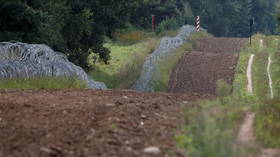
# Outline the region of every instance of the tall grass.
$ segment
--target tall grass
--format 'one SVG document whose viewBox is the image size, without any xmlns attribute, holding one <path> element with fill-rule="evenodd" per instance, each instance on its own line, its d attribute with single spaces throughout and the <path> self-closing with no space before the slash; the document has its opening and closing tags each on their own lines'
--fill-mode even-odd
<svg viewBox="0 0 280 157">
<path fill-rule="evenodd" d="M 191 108 L 187 108 L 185 111 L 185 124 L 182 133 L 176 136 L 175 136 L 179 149 L 186 149 L 186 156 L 197 157 L 205 157 L 203 156 L 212 157 L 247 157 L 249 153 L 254 153 L 245 150 L 237 145 L 235 137 L 237 133 L 238 128 L 237 127 L 238 122 L 242 119 L 242 114 L 243 104 L 237 104 L 237 100 L 229 98 L 224 103 L 227 105 L 223 105 L 218 99 L 205 101 L 207 100 L 200 101 L 193 104 Z"/>
<path fill-rule="evenodd" d="M 280 68 L 280 48 L 279 43 L 280 45 L 279 37 L 273 36 L 268 37 L 263 37 L 265 40 L 265 49 L 259 52 L 257 56 L 256 70 L 256 76 L 255 80 L 256 84 L 256 93 L 259 99 L 258 104 L 256 111 L 257 112 L 256 119 L 256 135 L 258 140 L 266 147 L 276 147 L 280 148 L 280 97 L 279 93 L 280 71 L 279 66 Z M 268 80 L 267 75 L 263 75 L 266 74 L 267 60 L 268 56 L 272 56 L 273 62 L 271 72 L 273 82 L 275 99 L 270 99 L 269 93 Z"/>
<path fill-rule="evenodd" d="M 75 78 L 71 78 L 55 77 L 57 78 L 49 77 L 37 77 L 35 78 L 21 78 L 5 80 L 0 80 L 0 89 L 18 89 L 22 90 L 31 89 L 53 89 L 72 88 L 87 88 L 87 86 L 86 82 L 79 80 Z"/>
<path fill-rule="evenodd" d="M 153 32 L 148 32 L 140 30 L 134 30 L 132 31 L 128 31 L 126 32 L 122 31 L 118 31 L 114 33 L 114 37 L 115 37 L 117 43 L 124 45 L 129 45 L 133 44 L 146 40 L 146 39 L 151 37 L 155 35 Z"/>
<path fill-rule="evenodd" d="M 95 80 L 103 82 L 110 88 L 116 88 L 129 89 L 137 78 L 138 78 L 141 72 L 143 63 L 144 63 L 146 57 L 151 53 L 157 48 L 159 43 L 159 39 L 155 38 L 149 38 L 135 44 L 129 45 L 118 44 L 118 42 L 109 42 L 104 45 L 111 50 L 111 59 L 108 65 L 100 63 L 93 65 L 93 70 L 90 71 L 90 74 Z"/>
<path fill-rule="evenodd" d="M 224 106 L 225 102 L 225 98 L 229 96 L 230 95 L 232 90 L 232 86 L 227 83 L 226 81 L 222 80 L 218 80 L 217 83 L 217 87 L 216 92 L 220 101 Z"/>
<path fill-rule="evenodd" d="M 262 101 L 258 109 L 256 119 L 256 134 L 257 138 L 265 147 L 274 148 L 280 148 L 280 98 L 274 98 L 276 99 Z"/>
</svg>

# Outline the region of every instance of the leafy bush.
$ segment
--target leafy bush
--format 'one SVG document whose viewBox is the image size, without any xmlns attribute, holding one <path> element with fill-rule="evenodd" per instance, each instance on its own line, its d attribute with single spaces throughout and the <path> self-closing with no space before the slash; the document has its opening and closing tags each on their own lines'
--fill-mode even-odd
<svg viewBox="0 0 280 157">
<path fill-rule="evenodd" d="M 175 30 L 179 28 L 183 25 L 184 25 L 184 24 L 183 20 L 177 19 L 179 18 L 172 17 L 170 18 L 168 18 L 160 23 L 157 28 L 156 30 L 157 34 L 163 33 L 163 32 L 171 30 Z"/>
<path fill-rule="evenodd" d="M 217 87 L 216 91 L 217 90 L 216 92 L 222 104 L 224 104 L 225 101 L 224 100 L 226 97 L 230 95 L 232 90 L 232 86 L 225 81 L 223 80 L 218 80 L 217 83 Z"/>
</svg>

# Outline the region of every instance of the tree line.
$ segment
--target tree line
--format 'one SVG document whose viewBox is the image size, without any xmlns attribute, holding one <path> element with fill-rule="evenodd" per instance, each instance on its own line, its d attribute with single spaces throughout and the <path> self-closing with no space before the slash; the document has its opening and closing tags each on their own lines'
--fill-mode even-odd
<svg viewBox="0 0 280 157">
<path fill-rule="evenodd" d="M 153 14 L 156 18 L 157 31 L 163 31 L 178 27 L 184 24 L 195 24 L 195 18 L 197 15 L 201 16 L 201 22 L 203 27 L 216 36 L 226 36 L 249 37 L 249 19 L 254 18 L 254 31 L 267 34 L 275 34 L 277 21 L 276 14 L 276 7 L 277 0 L 105 0 L 7 0 L 0 0 L 0 41 L 6 41 L 13 40 L 30 43 L 44 43 L 56 50 L 65 53 L 71 61 L 87 69 L 89 68 L 88 59 L 90 51 L 98 54 L 106 64 L 110 58 L 109 50 L 103 47 L 104 39 L 105 35 L 112 38 L 116 29 L 126 28 L 129 25 L 139 29 L 151 31 L 151 17 Z"/>
</svg>

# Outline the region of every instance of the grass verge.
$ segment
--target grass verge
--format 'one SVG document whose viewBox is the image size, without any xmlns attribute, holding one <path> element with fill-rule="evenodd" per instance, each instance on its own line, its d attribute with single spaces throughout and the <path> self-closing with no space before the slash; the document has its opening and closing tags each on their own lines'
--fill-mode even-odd
<svg viewBox="0 0 280 157">
<path fill-rule="evenodd" d="M 67 78 L 59 77 L 55 78 L 51 77 L 39 77 L 37 78 L 23 78 L 4 80 L 0 80 L 0 89 L 17 89 L 21 90 L 34 89 L 53 89 L 72 88 L 87 88 L 87 86 L 86 82 L 79 80 L 75 78 Z"/>
<path fill-rule="evenodd" d="M 185 123 L 181 133 L 175 137 L 179 148 L 186 150 L 186 156 L 199 157 L 203 156 L 212 157 L 244 157 L 257 155 L 259 146 L 255 145 L 248 147 L 243 146 L 241 147 L 236 144 L 236 137 L 241 123 L 246 112 L 251 111 L 256 111 L 258 116 L 256 117 L 260 117 L 259 111 L 265 112 L 265 109 L 258 107 L 262 99 L 259 97 L 264 97 L 263 92 L 267 92 L 265 83 L 260 81 L 265 78 L 266 73 L 264 73 L 266 68 L 265 63 L 267 56 L 263 56 L 263 50 L 259 46 L 259 39 L 264 36 L 256 35 L 253 39 L 252 45 L 247 44 L 247 45 L 240 53 L 239 60 L 235 72 L 235 77 L 232 89 L 232 94 L 228 95 L 228 91 L 231 90 L 231 87 L 221 82 L 218 82 L 218 98 L 211 100 L 195 102 L 197 103 L 191 108 L 187 108 L 185 112 Z M 249 57 L 252 53 L 257 55 L 254 64 L 253 76 L 254 78 L 254 94 L 252 95 L 247 94 L 247 81 L 246 74 Z M 274 119 L 276 119 L 277 112 L 279 116 L 279 109 L 274 109 Z M 274 142 L 277 141 L 277 136 L 274 135 Z M 265 124 L 257 120 L 257 124 Z M 274 126 L 274 133 L 280 130 L 275 130 Z M 258 128 L 264 128 L 263 126 Z M 266 136 L 265 139 L 269 139 Z"/>
<path fill-rule="evenodd" d="M 242 119 L 242 115 L 240 111 L 244 109 L 242 105 L 237 104 L 238 101 L 231 98 L 228 98 L 225 102 L 224 106 L 219 99 L 212 100 L 208 100 L 196 102 L 195 106 L 190 109 L 186 109 L 185 112 L 186 117 L 185 120 L 185 124 L 182 133 L 176 136 L 175 139 L 177 142 L 179 148 L 186 150 L 186 156 L 199 157 L 205 156 L 210 157 L 237 157 L 246 156 L 247 152 L 235 145 L 235 136 L 238 128 L 236 127 L 238 123 Z"/>
<path fill-rule="evenodd" d="M 110 88 L 117 88 L 128 89 L 132 86 L 134 82 L 139 76 L 141 72 L 142 66 L 144 62 L 147 55 L 151 53 L 155 50 L 159 43 L 159 39 L 155 38 L 150 38 L 143 41 L 139 42 L 135 44 L 127 45 L 121 45 L 117 43 L 109 42 L 104 45 L 111 50 L 111 59 L 109 64 L 98 63 L 93 65 L 93 69 L 89 73 L 94 79 L 98 81 L 103 82 Z"/>
<path fill-rule="evenodd" d="M 280 38 L 276 36 L 271 36 L 262 38 L 265 40 L 265 45 L 264 50 L 260 52 L 257 56 L 256 70 L 256 76 L 255 81 L 257 86 L 256 93 L 259 99 L 257 108 L 256 109 L 256 123 L 255 130 L 258 141 L 265 147 L 272 148 L 280 148 L 280 99 L 279 95 L 280 69 L 280 48 L 279 44 Z M 268 60 L 268 56 L 271 56 L 273 63 L 271 66 L 271 72 L 273 83 L 274 99 L 270 99 L 270 93 L 268 83 L 268 76 L 263 74 L 266 73 L 266 69 Z"/>
</svg>

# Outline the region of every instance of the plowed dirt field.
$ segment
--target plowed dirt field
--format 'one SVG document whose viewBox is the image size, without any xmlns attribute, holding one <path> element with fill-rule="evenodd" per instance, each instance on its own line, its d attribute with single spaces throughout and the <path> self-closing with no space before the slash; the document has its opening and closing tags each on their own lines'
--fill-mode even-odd
<svg viewBox="0 0 280 157">
<path fill-rule="evenodd" d="M 234 79 L 235 68 L 238 61 L 239 52 L 246 42 L 246 39 L 236 38 L 208 38 L 200 41 L 194 51 L 186 53 L 183 57 L 178 63 L 176 67 L 173 71 L 170 77 L 169 86 L 169 92 L 176 93 L 184 93 L 188 94 L 192 93 L 205 94 L 209 94 L 216 95 L 216 82 L 222 79 L 226 81 L 230 84 L 232 84 Z"/>
<path fill-rule="evenodd" d="M 173 152 L 173 156 L 180 156 L 180 153 L 176 152 L 173 137 L 181 119 L 181 105 L 187 105 L 187 101 L 191 101 L 207 97 L 196 95 L 179 95 L 159 93 L 144 93 L 129 91 L 105 91 L 68 89 L 68 90 L 11 91 L 0 91 L 0 157 L 90 157 L 127 157 L 150 156 L 143 152 L 146 147 L 155 146 L 160 148 L 161 153 L 153 156 L 164 156 L 169 155 Z"/>
</svg>

